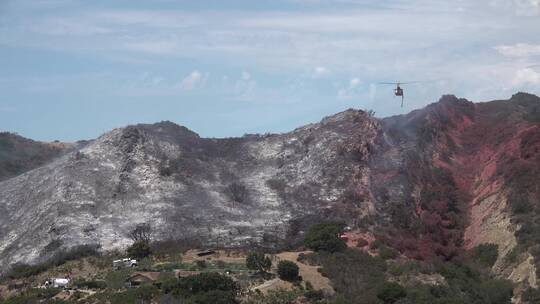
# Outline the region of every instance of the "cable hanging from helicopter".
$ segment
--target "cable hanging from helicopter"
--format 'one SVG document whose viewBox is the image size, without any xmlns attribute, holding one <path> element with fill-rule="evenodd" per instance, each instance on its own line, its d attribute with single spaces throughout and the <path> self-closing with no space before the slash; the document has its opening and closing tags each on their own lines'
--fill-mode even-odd
<svg viewBox="0 0 540 304">
<path fill-rule="evenodd" d="M 402 98 L 401 103 L 401 107 L 403 107 L 404 101 L 404 91 L 401 85 L 409 84 L 418 83 L 417 81 L 413 82 L 380 82 L 377 84 L 386 85 L 396 85 L 396 87 L 394 90 L 394 95 Z"/>
</svg>

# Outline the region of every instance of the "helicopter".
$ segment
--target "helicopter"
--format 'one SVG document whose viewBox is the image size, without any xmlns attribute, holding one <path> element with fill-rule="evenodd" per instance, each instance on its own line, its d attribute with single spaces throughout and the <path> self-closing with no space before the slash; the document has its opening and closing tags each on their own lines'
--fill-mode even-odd
<svg viewBox="0 0 540 304">
<path fill-rule="evenodd" d="M 416 83 L 417 82 L 408 82 L 404 83 L 400 82 L 381 82 L 378 84 L 387 85 L 396 85 L 396 87 L 394 90 L 394 95 L 399 97 L 400 95 L 402 99 L 401 103 L 401 107 L 403 107 L 404 99 L 404 91 L 401 87 L 400 85 Z"/>
</svg>

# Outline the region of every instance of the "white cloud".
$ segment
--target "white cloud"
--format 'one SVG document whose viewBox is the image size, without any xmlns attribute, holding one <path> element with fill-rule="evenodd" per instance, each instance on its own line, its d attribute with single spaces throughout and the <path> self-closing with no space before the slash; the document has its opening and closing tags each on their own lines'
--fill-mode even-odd
<svg viewBox="0 0 540 304">
<path fill-rule="evenodd" d="M 195 89 L 204 87 L 206 80 L 207 76 L 203 76 L 201 72 L 200 72 L 196 70 L 192 72 L 181 81 L 179 86 L 181 90 L 186 91 L 190 91 Z"/>
<path fill-rule="evenodd" d="M 257 97 L 256 95 L 257 83 L 252 77 L 249 72 L 243 71 L 240 78 L 236 82 L 233 90 L 236 100 L 247 101 L 256 101 Z"/>
<path fill-rule="evenodd" d="M 319 79 L 319 78 L 323 78 L 329 76 L 330 72 L 331 71 L 327 68 L 322 66 L 318 66 L 314 68 L 312 72 L 312 78 Z"/>
<path fill-rule="evenodd" d="M 361 80 L 360 79 L 355 77 L 356 78 L 352 78 L 349 83 L 349 87 L 352 89 L 356 88 L 357 87 L 361 84 Z"/>
<path fill-rule="evenodd" d="M 496 46 L 495 49 L 501 54 L 508 57 L 521 57 L 540 56 L 540 44 L 536 45 L 534 44 L 522 43 L 518 43 L 513 45 L 504 45 Z"/>
<path fill-rule="evenodd" d="M 249 72 L 243 71 L 241 74 L 241 76 L 242 80 L 247 81 L 251 79 L 251 74 Z"/>
<path fill-rule="evenodd" d="M 337 96 L 338 99 L 345 99 L 343 100 L 357 98 L 360 96 L 360 87 L 362 83 L 362 81 L 357 77 L 353 77 L 355 78 L 350 79 L 348 83 L 348 86 L 344 86 L 339 84 L 337 84 L 338 89 Z"/>
<path fill-rule="evenodd" d="M 519 86 L 534 85 L 540 85 L 540 73 L 539 73 L 534 70 L 530 68 L 527 68 L 523 69 L 517 70 L 512 81 L 512 84 L 519 87 Z"/>
</svg>

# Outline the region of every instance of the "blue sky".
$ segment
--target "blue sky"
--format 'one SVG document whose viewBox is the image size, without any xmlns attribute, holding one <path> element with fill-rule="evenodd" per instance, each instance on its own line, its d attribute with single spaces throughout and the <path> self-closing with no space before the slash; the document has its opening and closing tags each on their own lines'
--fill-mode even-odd
<svg viewBox="0 0 540 304">
<path fill-rule="evenodd" d="M 187 127 L 206 137 L 240 136 L 247 133 L 285 132 L 348 108 L 373 109 L 379 117 L 405 113 L 435 101 L 443 94 L 449 93 L 476 101 L 508 98 L 518 90 L 540 94 L 540 36 L 540 0 L 483 0 L 465 1 L 389 0 L 280 0 L 150 1 L 0 0 L 0 130 L 11 131 L 34 139 L 71 141 L 94 138 L 113 128 L 133 124 L 170 120 Z M 405 87 L 405 107 L 401 108 L 390 87 L 380 86 L 379 81 L 424 81 Z"/>
</svg>

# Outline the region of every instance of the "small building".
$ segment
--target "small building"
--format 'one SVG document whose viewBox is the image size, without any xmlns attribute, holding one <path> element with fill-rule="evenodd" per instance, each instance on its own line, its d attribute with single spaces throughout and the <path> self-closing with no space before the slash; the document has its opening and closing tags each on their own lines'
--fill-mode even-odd
<svg viewBox="0 0 540 304">
<path fill-rule="evenodd" d="M 215 254 L 216 252 L 213 250 L 202 250 L 204 251 L 199 251 L 197 254 L 197 256 L 201 257 Z"/>
<path fill-rule="evenodd" d="M 178 278 L 182 278 L 191 276 L 200 274 L 202 272 L 198 271 L 180 270 L 176 270 L 175 272 L 175 276 Z"/>
<path fill-rule="evenodd" d="M 138 286 L 143 284 L 152 283 L 158 280 L 160 273 L 161 272 L 135 272 L 127 279 L 126 284 L 127 285 L 131 287 Z"/>
</svg>

